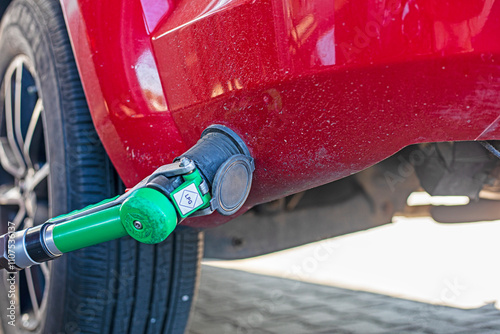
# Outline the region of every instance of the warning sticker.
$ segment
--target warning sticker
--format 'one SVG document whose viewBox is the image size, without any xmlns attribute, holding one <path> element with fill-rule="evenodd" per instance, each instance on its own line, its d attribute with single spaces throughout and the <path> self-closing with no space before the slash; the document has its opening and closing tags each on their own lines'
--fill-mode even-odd
<svg viewBox="0 0 500 334">
<path fill-rule="evenodd" d="M 198 208 L 203 205 L 203 201 L 194 183 L 193 183 L 188 186 L 174 194 L 173 195 L 175 201 L 182 214 L 185 215 Z"/>
</svg>

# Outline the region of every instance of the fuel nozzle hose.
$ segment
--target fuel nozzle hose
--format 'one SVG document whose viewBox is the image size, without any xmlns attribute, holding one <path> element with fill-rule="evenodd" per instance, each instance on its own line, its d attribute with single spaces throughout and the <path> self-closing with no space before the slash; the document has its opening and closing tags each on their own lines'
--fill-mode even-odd
<svg viewBox="0 0 500 334">
<path fill-rule="evenodd" d="M 188 217 L 208 215 L 215 211 L 223 215 L 232 215 L 240 209 L 248 197 L 252 182 L 254 163 L 249 151 L 242 139 L 233 131 L 223 125 L 212 125 L 203 132 L 200 140 L 190 149 L 170 164 L 162 166 L 124 194 L 67 214 L 52 218 L 40 225 L 9 233 L 0 236 L 0 268 L 10 271 L 16 271 L 57 258 L 65 253 L 123 237 L 128 235 L 140 242 L 148 244 L 155 244 L 164 241 L 182 220 Z"/>
</svg>

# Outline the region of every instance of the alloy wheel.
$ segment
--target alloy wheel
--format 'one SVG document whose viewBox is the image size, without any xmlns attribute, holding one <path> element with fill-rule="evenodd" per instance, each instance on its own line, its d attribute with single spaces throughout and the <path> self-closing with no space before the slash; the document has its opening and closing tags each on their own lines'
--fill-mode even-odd
<svg viewBox="0 0 500 334">
<path fill-rule="evenodd" d="M 33 66 L 29 58 L 23 55 L 16 56 L 8 67 L 2 80 L 0 91 L 0 204 L 1 232 L 6 234 L 8 222 L 14 225 L 16 230 L 23 229 L 43 223 L 49 218 L 49 188 L 48 183 L 49 171 L 48 156 L 45 143 L 43 120 L 43 102 L 39 89 L 39 81 Z M 28 330 L 35 330 L 39 325 L 46 308 L 51 264 L 44 263 L 27 269 L 16 274 L 16 297 L 17 314 L 21 314 L 21 326 Z"/>
</svg>

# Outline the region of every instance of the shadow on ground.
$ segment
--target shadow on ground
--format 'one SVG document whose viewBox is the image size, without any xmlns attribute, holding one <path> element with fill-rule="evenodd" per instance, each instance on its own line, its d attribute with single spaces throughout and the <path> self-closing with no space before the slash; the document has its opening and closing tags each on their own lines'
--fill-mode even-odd
<svg viewBox="0 0 500 334">
<path fill-rule="evenodd" d="M 200 289 L 194 312 L 191 319 L 189 334 L 234 334 L 255 333 L 306 334 L 335 333 L 372 334 L 387 333 L 466 334 L 478 333 L 485 334 L 500 333 L 500 311 L 490 304 L 480 308 L 467 310 L 428 304 L 371 293 L 313 284 L 203 265 Z"/>
</svg>

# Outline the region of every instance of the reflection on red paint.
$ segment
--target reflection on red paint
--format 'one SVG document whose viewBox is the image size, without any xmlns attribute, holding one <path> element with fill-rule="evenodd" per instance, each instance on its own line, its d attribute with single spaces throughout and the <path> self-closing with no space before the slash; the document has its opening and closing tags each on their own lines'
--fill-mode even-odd
<svg viewBox="0 0 500 334">
<path fill-rule="evenodd" d="M 500 4 L 492 0 L 317 0 L 179 0 L 174 2 L 146 0 L 121 1 L 61 0 L 68 19 L 68 25 L 88 101 L 97 130 L 114 164 L 127 185 L 131 186 L 159 166 L 169 162 L 197 141 L 203 129 L 212 124 L 219 123 L 229 126 L 246 141 L 256 160 L 255 180 L 248 206 L 339 179 L 376 163 L 409 144 L 431 141 L 500 139 L 498 128 L 500 112 L 500 41 Z M 216 216 L 187 223 L 204 225 L 220 223 L 223 218 Z"/>
</svg>

